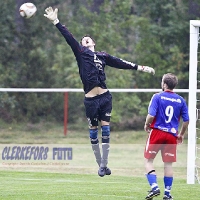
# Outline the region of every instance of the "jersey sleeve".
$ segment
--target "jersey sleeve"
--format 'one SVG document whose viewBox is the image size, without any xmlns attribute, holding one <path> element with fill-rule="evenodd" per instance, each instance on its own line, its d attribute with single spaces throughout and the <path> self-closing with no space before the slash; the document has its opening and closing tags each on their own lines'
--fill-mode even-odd
<svg viewBox="0 0 200 200">
<path fill-rule="evenodd" d="M 184 99 L 183 100 L 183 105 L 181 111 L 181 116 L 184 122 L 185 122 L 189 121 L 189 117 L 187 104 L 186 103 Z"/>
<path fill-rule="evenodd" d="M 84 47 L 81 45 L 79 43 L 73 36 L 65 26 L 60 23 L 56 24 L 56 26 L 65 39 L 69 46 L 70 46 L 76 57 L 83 51 Z"/>
<path fill-rule="evenodd" d="M 106 53 L 104 54 L 106 55 L 105 58 L 106 65 L 108 65 L 108 66 L 120 69 L 132 69 L 137 70 L 138 65 L 128 61 L 112 56 Z"/>
<path fill-rule="evenodd" d="M 155 117 L 157 113 L 158 105 L 158 95 L 156 94 L 154 94 L 151 99 L 150 103 L 149 104 L 148 110 L 148 114 Z"/>
</svg>

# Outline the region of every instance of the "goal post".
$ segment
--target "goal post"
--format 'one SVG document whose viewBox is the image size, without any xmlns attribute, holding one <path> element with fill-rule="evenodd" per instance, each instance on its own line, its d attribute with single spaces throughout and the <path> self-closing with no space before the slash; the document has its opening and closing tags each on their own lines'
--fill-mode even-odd
<svg viewBox="0 0 200 200">
<path fill-rule="evenodd" d="M 195 182 L 195 171 L 196 151 L 196 122 L 197 96 L 197 70 L 198 60 L 197 56 L 198 52 L 199 29 L 200 25 L 200 20 L 190 20 L 190 43 L 189 64 L 189 92 L 188 105 L 190 118 L 190 122 L 188 128 L 188 141 L 187 162 L 187 183 L 190 184 L 194 184 Z"/>
</svg>

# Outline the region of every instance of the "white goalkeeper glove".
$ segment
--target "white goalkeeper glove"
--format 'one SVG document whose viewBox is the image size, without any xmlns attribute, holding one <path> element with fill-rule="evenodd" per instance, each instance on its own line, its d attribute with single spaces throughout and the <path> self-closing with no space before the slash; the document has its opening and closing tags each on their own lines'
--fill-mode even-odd
<svg viewBox="0 0 200 200">
<path fill-rule="evenodd" d="M 54 11 L 52 7 L 49 7 L 45 9 L 46 14 L 43 15 L 47 18 L 55 25 L 58 23 L 59 23 L 58 16 L 57 18 L 58 13 L 58 9 L 56 8 Z"/>
<path fill-rule="evenodd" d="M 141 71 L 153 74 L 154 75 L 155 74 L 155 70 L 152 68 L 151 67 L 138 65 L 138 69 L 136 70 Z"/>
</svg>

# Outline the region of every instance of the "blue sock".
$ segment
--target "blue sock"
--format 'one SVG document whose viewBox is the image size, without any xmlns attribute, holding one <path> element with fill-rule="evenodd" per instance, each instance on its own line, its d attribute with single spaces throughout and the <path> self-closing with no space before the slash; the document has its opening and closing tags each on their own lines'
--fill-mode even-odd
<svg viewBox="0 0 200 200">
<path fill-rule="evenodd" d="M 147 174 L 146 176 L 149 183 L 152 189 L 152 190 L 156 190 L 158 187 L 157 180 L 157 176 L 154 174 Z"/>
<path fill-rule="evenodd" d="M 165 190 L 164 194 L 168 196 L 170 195 L 170 193 L 172 186 L 173 181 L 173 177 L 164 177 L 164 180 Z"/>
</svg>

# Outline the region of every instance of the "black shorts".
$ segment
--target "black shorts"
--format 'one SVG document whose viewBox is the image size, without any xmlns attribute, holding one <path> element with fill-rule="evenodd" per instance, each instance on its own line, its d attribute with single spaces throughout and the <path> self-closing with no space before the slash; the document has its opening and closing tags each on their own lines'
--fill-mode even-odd
<svg viewBox="0 0 200 200">
<path fill-rule="evenodd" d="M 112 107 L 112 96 L 109 91 L 106 92 L 100 95 L 98 95 L 94 97 L 88 98 L 90 97 L 85 97 L 84 102 L 85 107 L 86 111 L 86 116 L 88 120 L 89 124 L 89 126 L 98 126 L 98 121 L 104 120 L 102 121 L 110 122 Z"/>
</svg>

